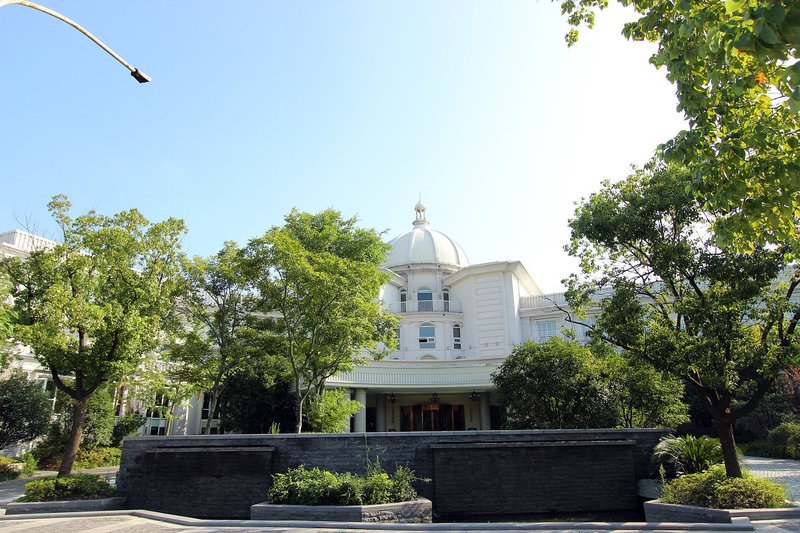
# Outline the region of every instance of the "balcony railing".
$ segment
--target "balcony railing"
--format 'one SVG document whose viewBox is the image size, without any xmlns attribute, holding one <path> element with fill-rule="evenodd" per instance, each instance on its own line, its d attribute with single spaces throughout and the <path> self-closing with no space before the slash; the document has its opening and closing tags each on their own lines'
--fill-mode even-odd
<svg viewBox="0 0 800 533">
<path fill-rule="evenodd" d="M 394 314 L 434 312 L 441 312 L 462 313 L 462 302 L 447 300 L 424 300 L 420 301 L 394 302 L 388 305 L 389 311 Z"/>
</svg>

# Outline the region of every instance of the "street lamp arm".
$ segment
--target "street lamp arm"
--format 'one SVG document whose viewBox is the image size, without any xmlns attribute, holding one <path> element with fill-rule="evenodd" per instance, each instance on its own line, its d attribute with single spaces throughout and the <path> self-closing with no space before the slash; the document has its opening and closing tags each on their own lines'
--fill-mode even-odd
<svg viewBox="0 0 800 533">
<path fill-rule="evenodd" d="M 0 8 L 13 4 L 19 5 L 31 8 L 47 14 L 71 26 L 86 36 L 130 71 L 131 75 L 140 83 L 147 83 L 151 78 L 130 64 L 87 30 L 69 18 L 57 12 L 46 7 L 27 0 L 0 0 Z"/>
</svg>

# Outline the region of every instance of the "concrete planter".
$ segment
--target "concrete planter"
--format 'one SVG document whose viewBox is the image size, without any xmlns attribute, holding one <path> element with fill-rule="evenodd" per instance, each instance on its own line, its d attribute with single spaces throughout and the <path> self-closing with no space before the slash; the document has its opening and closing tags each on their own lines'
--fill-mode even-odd
<svg viewBox="0 0 800 533">
<path fill-rule="evenodd" d="M 85 500 L 53 501 L 45 502 L 13 502 L 6 504 L 6 515 L 19 514 L 48 513 L 76 512 L 116 510 L 124 509 L 127 501 L 127 497 L 112 497 L 103 499 Z"/>
<path fill-rule="evenodd" d="M 796 519 L 800 518 L 800 507 L 791 507 L 771 509 L 713 509 L 686 505 L 670 504 L 664 503 L 658 500 L 644 502 L 645 517 L 647 522 L 674 522 L 715 523 L 732 523 L 732 519 L 746 517 L 752 521 L 769 520 Z"/>
<path fill-rule="evenodd" d="M 370 505 L 336 506 L 280 505 L 263 502 L 251 506 L 251 520 L 289 520 L 312 521 L 359 522 L 425 523 L 432 523 L 432 506 L 430 500 L 419 498 L 414 501 L 385 504 Z"/>
</svg>

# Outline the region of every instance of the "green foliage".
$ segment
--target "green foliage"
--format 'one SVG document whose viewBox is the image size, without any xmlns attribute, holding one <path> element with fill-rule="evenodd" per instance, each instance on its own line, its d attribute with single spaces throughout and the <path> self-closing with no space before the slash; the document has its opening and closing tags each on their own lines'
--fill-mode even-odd
<svg viewBox="0 0 800 533">
<path fill-rule="evenodd" d="M 682 163 L 691 171 L 692 179 L 687 185 L 689 194 L 721 215 L 715 221 L 715 229 L 722 242 L 733 240 L 743 251 L 751 251 L 767 241 L 779 245 L 798 242 L 797 216 L 800 211 L 800 197 L 797 131 L 800 127 L 800 63 L 796 62 L 800 33 L 800 5 L 796 0 L 777 2 L 770 0 L 700 0 L 684 1 L 662 0 L 619 0 L 620 4 L 632 6 L 640 18 L 624 25 L 623 33 L 628 39 L 653 41 L 659 46 L 649 61 L 658 68 L 665 67 L 668 79 L 676 86 L 679 110 L 683 111 L 689 126 L 661 148 L 671 160 Z M 591 24 L 596 10 L 607 5 L 607 0 L 561 0 L 562 10 L 572 25 Z M 571 31 L 568 40 L 573 43 L 578 33 Z"/>
<path fill-rule="evenodd" d="M 283 474 L 273 474 L 273 484 L 268 493 L 267 500 L 274 504 L 307 505 L 367 505 L 410 501 L 416 499 L 416 491 L 413 487 L 413 482 L 418 480 L 410 469 L 400 466 L 391 477 L 379 467 L 372 467 L 364 477 L 349 473 L 340 474 L 315 468 L 307 469 L 302 465 Z"/>
<path fill-rule="evenodd" d="M 257 301 L 243 263 L 242 252 L 234 242 L 228 240 L 217 254 L 208 258 L 197 257 L 183 261 L 184 290 L 180 298 L 180 307 L 189 327 L 180 334 L 170 348 L 169 359 L 176 378 L 191 385 L 194 391 L 201 391 L 210 396 L 210 419 L 219 418 L 219 400 L 226 381 L 248 364 L 248 357 L 253 354 L 243 346 L 243 335 L 256 308 Z M 206 424 L 206 433 L 210 432 L 211 424 Z M 274 377 L 274 372 L 264 377 Z"/>
<path fill-rule="evenodd" d="M 116 447 L 99 447 L 90 449 L 79 449 L 74 462 L 74 468 L 79 469 L 86 469 L 119 465 L 121 461 L 121 449 Z M 56 470 L 60 467 L 63 456 L 64 449 L 63 445 L 56 446 L 52 445 L 43 444 L 36 447 L 32 452 L 38 463 L 40 468 L 47 470 Z"/>
<path fill-rule="evenodd" d="M 542 344 L 536 344 L 530 341 L 516 347 L 510 356 L 504 360 L 492 377 L 501 403 L 505 406 L 508 426 L 512 429 L 614 427 L 616 419 L 609 391 L 600 376 L 598 365 L 590 350 L 576 341 L 565 341 L 555 337 Z"/>
<path fill-rule="evenodd" d="M 341 389 L 326 390 L 319 394 L 315 394 L 309 397 L 307 416 L 312 431 L 324 433 L 337 433 L 344 432 L 349 426 L 351 416 L 357 413 L 362 406 L 359 402 L 350 399 L 348 391 Z"/>
<path fill-rule="evenodd" d="M 800 279 L 795 267 L 785 267 L 790 247 L 755 247 L 749 254 L 718 247 L 711 227 L 717 214 L 696 202 L 691 191 L 692 174 L 686 169 L 654 161 L 617 184 L 605 183 L 603 189 L 580 203 L 570 224 L 572 235 L 568 253 L 581 259 L 582 277 L 571 276 L 568 295 L 574 309 L 591 304 L 602 311 L 596 322 L 595 337 L 624 349 L 629 357 L 650 363 L 658 370 L 690 384 L 703 397 L 719 434 L 729 475 L 739 475 L 740 467 L 736 456 L 732 428 L 736 420 L 753 411 L 778 377 L 799 359 L 795 336 L 800 306 L 792 297 Z"/>
<path fill-rule="evenodd" d="M 295 210 L 285 217 L 285 226 L 271 228 L 264 236 L 251 240 L 245 250 L 250 279 L 254 280 L 264 318 L 260 320 L 250 344 L 257 352 L 274 355 L 291 378 L 295 393 L 296 419 L 295 432 L 301 432 L 305 405 L 308 396 L 323 389 L 325 380 L 339 372 L 346 371 L 367 360 L 366 353 L 378 358 L 395 345 L 393 331 L 398 319 L 382 309 L 379 299 L 380 290 L 387 277 L 380 266 L 389 248 L 376 231 L 356 227 L 356 218 L 344 219 L 339 212 L 329 209 L 317 214 L 302 213 Z"/>
<path fill-rule="evenodd" d="M 100 499 L 114 496 L 115 488 L 110 486 L 105 477 L 99 475 L 81 474 L 58 477 L 52 477 L 30 481 L 25 486 L 25 496 L 17 501 L 36 502 L 93 499 Z"/>
<path fill-rule="evenodd" d="M 778 446 L 771 444 L 766 440 L 757 440 L 743 445 L 743 454 L 749 456 L 780 458 L 790 458 L 785 456 L 785 450 L 782 446 Z"/>
<path fill-rule="evenodd" d="M 35 458 L 29 453 L 25 453 L 21 458 L 13 458 L 0 456 L 0 481 L 5 481 L 19 478 L 20 477 L 29 477 L 35 472 L 37 465 Z"/>
<path fill-rule="evenodd" d="M 23 371 L 13 371 L 6 379 L 0 379 L 0 448 L 31 440 L 43 434 L 47 428 L 51 411 L 49 399 L 38 383 L 28 380 Z"/>
<path fill-rule="evenodd" d="M 127 436 L 134 436 L 139 434 L 139 430 L 145 422 L 145 417 L 140 413 L 132 411 L 119 418 L 113 428 L 111 443 L 112 447 L 120 447 L 122 444 L 123 438 Z"/>
<path fill-rule="evenodd" d="M 800 423 L 796 422 L 785 422 L 780 425 L 769 432 L 767 440 L 770 445 L 779 451 L 781 457 L 800 460 Z"/>
<path fill-rule="evenodd" d="M 722 463 L 723 459 L 721 446 L 718 439 L 703 436 L 697 437 L 692 435 L 678 436 L 669 435 L 661 438 L 659 442 L 654 449 L 653 462 L 658 466 L 658 470 L 665 473 L 669 477 L 674 477 L 703 472 L 713 465 Z"/>
<path fill-rule="evenodd" d="M 754 410 L 736 421 L 736 430 L 737 442 L 766 439 L 769 431 L 784 422 L 795 420 L 797 415 L 791 401 L 790 391 L 788 389 L 788 381 L 783 376 L 776 379 L 776 390 L 768 392 Z"/>
<path fill-rule="evenodd" d="M 500 366 L 492 377 L 499 399 L 506 409 L 507 425 L 514 429 L 552 428 L 625 427 L 674 427 L 687 419 L 686 407 L 681 401 L 683 386 L 678 380 L 665 376 L 646 363 L 630 360 L 603 346 L 586 347 L 576 341 L 566 341 L 555 337 L 542 344 L 526 343 L 516 347 L 514 351 Z M 597 349 L 601 354 L 595 355 L 592 349 Z"/>
<path fill-rule="evenodd" d="M 281 379 L 274 380 L 267 372 L 261 372 L 262 365 L 255 361 L 245 369 L 238 372 L 227 379 L 220 398 L 220 422 L 224 432 L 251 434 L 271 433 L 272 426 L 292 427 L 294 423 L 294 411 L 293 396 L 289 390 L 289 383 Z"/>
<path fill-rule="evenodd" d="M 186 228 L 182 222 L 173 218 L 153 225 L 136 210 L 125 211 L 111 217 L 101 215 L 93 211 L 73 219 L 69 214 L 71 205 L 64 195 L 54 197 L 48 206 L 62 232 L 62 241 L 51 248 L 32 251 L 25 259 L 7 258 L 0 260 L 0 267 L 11 279 L 11 295 L 16 311 L 14 335 L 20 342 L 31 347 L 39 362 L 49 369 L 57 387 L 74 400 L 74 425 L 61 467 L 61 474 L 69 474 L 78 447 L 87 400 L 108 381 L 116 379 L 134 368 L 142 355 L 155 349 L 164 337 L 162 333 L 178 323 L 174 302 L 179 283 L 179 245 Z M 76 376 L 71 386 L 64 382 L 63 376 Z"/>
<path fill-rule="evenodd" d="M 746 474 L 742 477 L 727 477 L 723 465 L 716 465 L 701 473 L 685 475 L 669 482 L 664 485 L 661 500 L 666 503 L 689 505 L 721 509 L 760 508 L 778 508 L 786 506 L 784 489 L 779 485 L 771 481 Z"/>
</svg>

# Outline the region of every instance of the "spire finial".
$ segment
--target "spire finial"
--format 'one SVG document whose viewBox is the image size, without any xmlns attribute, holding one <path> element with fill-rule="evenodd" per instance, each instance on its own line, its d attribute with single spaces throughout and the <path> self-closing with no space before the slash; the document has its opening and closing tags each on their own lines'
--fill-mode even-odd
<svg viewBox="0 0 800 533">
<path fill-rule="evenodd" d="M 426 207 L 421 201 L 421 194 L 420 199 L 415 207 L 415 219 L 413 223 L 415 226 L 420 225 L 427 225 L 428 223 L 426 216 Z"/>
</svg>

